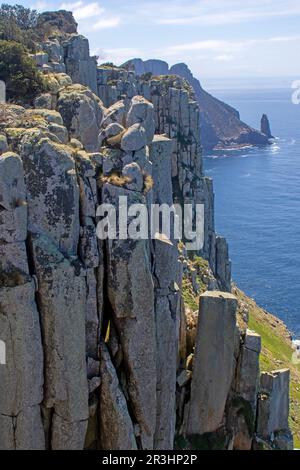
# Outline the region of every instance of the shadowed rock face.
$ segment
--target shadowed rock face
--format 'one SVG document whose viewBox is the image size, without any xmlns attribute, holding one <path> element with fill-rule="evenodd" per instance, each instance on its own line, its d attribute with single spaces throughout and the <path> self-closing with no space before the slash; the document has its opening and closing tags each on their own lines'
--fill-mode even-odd
<svg viewBox="0 0 300 470">
<path fill-rule="evenodd" d="M 273 138 L 270 126 L 270 123 L 267 115 L 265 114 L 264 113 L 261 119 L 261 132 L 267 136 L 267 137 L 271 139 Z"/>
<path fill-rule="evenodd" d="M 200 108 L 201 130 L 201 141 L 203 149 L 207 151 L 217 148 L 223 148 L 235 146 L 237 147 L 245 145 L 267 145 L 270 137 L 266 132 L 255 130 L 240 120 L 239 112 L 230 106 L 214 97 L 202 88 L 199 81 L 193 75 L 186 64 L 183 63 L 174 65 L 169 68 L 168 63 L 157 60 L 152 60 L 143 62 L 141 59 L 132 59 L 122 66 L 135 70 L 136 74 L 140 76 L 147 73 L 151 73 L 154 75 L 177 75 L 187 80 L 193 88 Z"/>
</svg>

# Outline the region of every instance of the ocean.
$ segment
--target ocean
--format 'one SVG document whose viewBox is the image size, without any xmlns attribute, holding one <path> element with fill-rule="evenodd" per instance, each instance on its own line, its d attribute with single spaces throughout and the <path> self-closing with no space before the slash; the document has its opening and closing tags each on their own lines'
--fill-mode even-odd
<svg viewBox="0 0 300 470">
<path fill-rule="evenodd" d="M 287 88 L 273 89 L 208 90 L 215 96 L 238 109 L 242 120 L 259 129 L 261 114 L 266 113 L 269 118 L 272 132 L 276 139 L 272 145 L 266 148 L 247 148 L 237 151 L 220 151 L 204 156 L 204 164 L 207 175 L 213 178 L 214 183 L 216 214 L 216 230 L 226 237 L 229 243 L 234 282 L 260 305 L 283 320 L 296 339 L 300 337 L 300 105 L 293 104 L 291 98 L 292 90 Z"/>
</svg>

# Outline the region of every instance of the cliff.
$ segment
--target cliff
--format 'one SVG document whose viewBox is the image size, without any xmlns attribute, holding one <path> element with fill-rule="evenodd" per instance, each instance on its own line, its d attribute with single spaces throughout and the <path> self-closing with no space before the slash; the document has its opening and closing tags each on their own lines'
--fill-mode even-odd
<svg viewBox="0 0 300 470">
<path fill-rule="evenodd" d="M 39 20 L 48 32 L 33 58 L 43 76 L 45 91 L 36 97 L 30 109 L 10 103 L 0 105 L 0 339 L 6 346 L 6 365 L 0 365 L 0 449 L 173 449 L 222 449 L 293 448 L 293 438 L 289 429 L 289 369 L 260 372 L 261 337 L 249 328 L 249 318 L 244 304 L 232 287 L 227 241 L 215 233 L 213 182 L 203 174 L 200 133 L 200 111 L 192 87 L 183 79 L 173 75 L 138 81 L 133 72 L 107 67 L 98 67 L 89 54 L 87 40 L 74 32 L 69 13 L 42 14 Z M 101 237 L 106 231 L 105 218 L 96 210 L 103 204 L 115 208 L 117 221 L 123 217 L 119 199 L 125 197 L 129 205 L 178 204 L 204 204 L 204 247 L 196 252 L 187 251 L 187 240 L 176 241 L 173 233 L 148 236 L 127 238 L 121 236 Z M 125 230 L 139 231 L 130 217 Z M 56 28 L 65 25 L 58 35 Z M 195 210 L 190 216 L 195 221 Z"/>
<path fill-rule="evenodd" d="M 261 132 L 252 128 L 240 120 L 239 112 L 230 106 L 214 97 L 203 89 L 198 79 L 195 78 L 186 64 L 182 63 L 174 65 L 170 67 L 166 62 L 155 60 L 142 61 L 141 59 L 133 59 L 122 65 L 127 69 L 134 70 L 137 75 L 141 77 L 146 74 L 161 75 L 176 75 L 187 80 L 192 87 L 199 105 L 200 112 L 201 132 L 201 138 L 202 146 L 205 151 L 210 151 L 214 149 L 223 149 L 248 145 L 256 146 L 261 145 L 267 145 L 271 136 L 261 130 Z"/>
</svg>

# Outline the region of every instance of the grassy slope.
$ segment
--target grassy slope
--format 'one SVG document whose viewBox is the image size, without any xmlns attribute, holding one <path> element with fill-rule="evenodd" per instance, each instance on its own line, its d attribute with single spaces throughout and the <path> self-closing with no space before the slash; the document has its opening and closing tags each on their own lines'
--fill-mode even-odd
<svg viewBox="0 0 300 470">
<path fill-rule="evenodd" d="M 300 448 L 300 364 L 293 364 L 292 359 L 293 351 L 290 338 L 287 329 L 283 323 L 275 317 L 262 309 L 251 299 L 242 292 L 237 289 L 234 292 L 240 300 L 246 304 L 249 310 L 249 328 L 261 335 L 262 339 L 262 352 L 260 358 L 261 371 L 268 371 L 285 368 L 289 368 L 291 372 L 290 398 L 291 402 L 290 413 L 290 426 L 294 435 L 294 443 L 295 447 Z"/>
<path fill-rule="evenodd" d="M 249 320 L 248 327 L 258 333 L 262 339 L 262 352 L 260 356 L 260 365 L 261 371 L 268 371 L 286 368 L 290 369 L 291 373 L 290 396 L 290 426 L 294 436 L 294 446 L 300 449 L 300 364 L 293 364 L 292 359 L 293 352 L 290 335 L 284 323 L 258 306 L 252 299 L 248 297 L 240 290 L 234 287 L 232 292 L 237 296 L 240 305 L 243 305 L 249 312 Z M 189 280 L 186 276 L 183 282 L 182 293 L 185 304 L 193 311 L 198 310 L 199 300 L 199 295 L 196 295 Z M 207 274 L 207 262 L 197 257 L 194 262 L 189 262 L 190 265 Z M 208 289 L 200 274 L 197 278 L 201 293 Z M 242 315 L 238 313 L 238 322 L 241 328 L 245 329 L 247 326 L 242 318 Z M 239 312 L 243 309 L 239 308 Z"/>
</svg>

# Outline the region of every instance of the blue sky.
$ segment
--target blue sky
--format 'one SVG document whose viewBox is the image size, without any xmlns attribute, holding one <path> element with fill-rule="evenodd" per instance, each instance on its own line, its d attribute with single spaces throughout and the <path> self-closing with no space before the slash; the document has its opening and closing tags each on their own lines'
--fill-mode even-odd
<svg viewBox="0 0 300 470">
<path fill-rule="evenodd" d="M 133 57 L 140 57 L 144 59 L 157 58 L 166 60 L 171 64 L 178 62 L 186 62 L 197 77 L 205 80 L 209 78 L 232 78 L 237 79 L 261 77 L 290 77 L 295 80 L 300 78 L 299 44 L 300 40 L 300 0 L 172 0 L 40 0 L 22 1 L 22 5 L 36 8 L 41 11 L 48 10 L 65 9 L 73 11 L 79 26 L 79 31 L 90 39 L 91 54 L 99 54 L 101 61 L 112 61 L 119 64 Z"/>
</svg>

